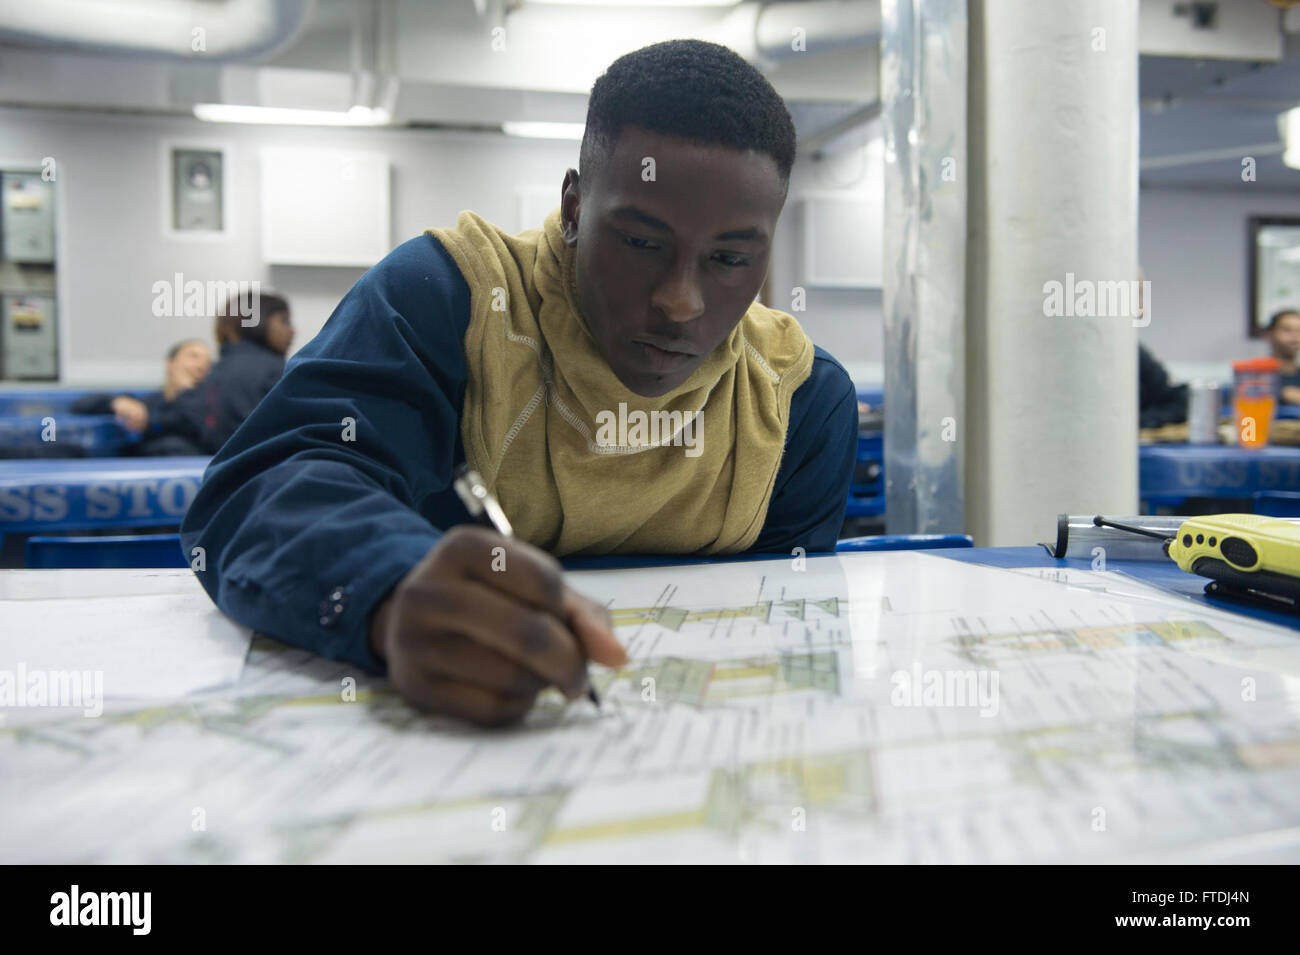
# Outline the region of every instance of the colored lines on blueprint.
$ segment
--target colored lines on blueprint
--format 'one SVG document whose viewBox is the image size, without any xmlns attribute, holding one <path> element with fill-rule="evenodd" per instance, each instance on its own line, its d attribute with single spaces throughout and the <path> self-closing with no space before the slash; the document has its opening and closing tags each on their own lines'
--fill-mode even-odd
<svg viewBox="0 0 1300 955">
<path fill-rule="evenodd" d="M 802 621 L 809 619 L 809 607 L 833 617 L 838 617 L 840 612 L 840 600 L 833 596 L 828 598 L 815 600 L 801 599 L 782 601 L 761 601 L 750 605 L 691 609 L 670 606 L 627 608 L 615 607 L 610 610 L 615 627 L 654 623 L 671 631 L 680 631 L 686 624 L 747 618 L 765 624 L 772 622 L 774 607 L 778 614 Z"/>
</svg>

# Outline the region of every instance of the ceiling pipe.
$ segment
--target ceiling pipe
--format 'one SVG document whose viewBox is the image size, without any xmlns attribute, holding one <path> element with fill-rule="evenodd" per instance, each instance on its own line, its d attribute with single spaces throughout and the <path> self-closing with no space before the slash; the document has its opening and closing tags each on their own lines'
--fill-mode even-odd
<svg viewBox="0 0 1300 955">
<path fill-rule="evenodd" d="M 879 0 L 808 0 L 808 2 L 778 2 L 767 4 L 745 4 L 739 14 L 753 16 L 753 52 L 758 56 L 771 61 L 786 59 L 805 51 L 814 54 L 847 47 L 856 47 L 877 44 L 881 33 L 881 6 Z M 796 41 L 802 39 L 803 51 Z"/>
<path fill-rule="evenodd" d="M 1142 172 L 1228 160 L 1240 161 L 1243 157 L 1280 154 L 1285 150 L 1282 143 L 1261 143 L 1256 144 L 1149 157 L 1141 159 L 1139 165 Z"/>
<path fill-rule="evenodd" d="M 797 147 L 799 153 L 811 155 L 815 158 L 819 156 L 823 148 L 831 142 L 862 125 L 872 122 L 880 116 L 882 111 L 882 103 L 877 101 L 858 108 L 841 119 L 814 133 L 810 134 L 799 141 Z"/>
<path fill-rule="evenodd" d="M 0 0 L 0 41 L 11 44 L 192 61 L 223 62 L 260 58 L 281 50 L 295 39 L 315 9 L 313 0 L 75 0 Z"/>
</svg>

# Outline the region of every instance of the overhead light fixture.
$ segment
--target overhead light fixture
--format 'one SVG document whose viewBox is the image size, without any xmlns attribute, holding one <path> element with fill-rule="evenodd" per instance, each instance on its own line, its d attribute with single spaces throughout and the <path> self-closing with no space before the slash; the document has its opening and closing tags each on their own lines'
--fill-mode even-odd
<svg viewBox="0 0 1300 955">
<path fill-rule="evenodd" d="M 1281 116 L 1280 123 L 1283 127 L 1283 139 L 1285 146 L 1283 161 L 1286 166 L 1296 169 L 1300 169 L 1300 107 L 1288 111 Z"/>
<path fill-rule="evenodd" d="M 392 118 L 386 109 L 361 106 L 354 106 L 346 111 L 315 110 L 228 104 L 196 104 L 193 108 L 194 116 L 202 121 L 254 124 L 357 127 L 387 125 Z"/>
<path fill-rule="evenodd" d="M 645 7 L 725 7 L 738 5 L 742 0 L 527 0 L 529 5 L 566 6 L 602 6 L 612 8 Z"/>
<path fill-rule="evenodd" d="M 530 138 L 581 140 L 585 129 L 585 123 L 533 122 L 521 121 L 517 122 L 507 121 L 502 124 L 503 132 L 507 135 Z"/>
</svg>

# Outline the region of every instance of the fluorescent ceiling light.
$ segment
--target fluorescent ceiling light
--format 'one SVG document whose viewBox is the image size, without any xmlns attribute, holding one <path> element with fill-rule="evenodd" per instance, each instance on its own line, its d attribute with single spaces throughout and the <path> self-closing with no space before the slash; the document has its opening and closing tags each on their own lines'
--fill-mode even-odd
<svg viewBox="0 0 1300 955">
<path fill-rule="evenodd" d="M 507 121 L 502 124 L 503 131 L 506 135 L 533 138 L 581 140 L 586 123 L 531 122 L 513 122 Z"/>
<path fill-rule="evenodd" d="M 377 126 L 386 124 L 391 120 L 388 112 L 381 108 L 354 106 L 346 112 L 338 111 L 283 108 L 228 104 L 198 104 L 193 107 L 194 116 L 201 120 L 212 122 L 288 125 L 343 126 Z"/>
<path fill-rule="evenodd" d="M 613 8 L 642 7 L 721 7 L 738 5 L 742 0 L 527 0 L 528 5 L 567 6 L 601 6 Z"/>
<path fill-rule="evenodd" d="M 1283 157 L 1284 164 L 1291 168 L 1300 169 L 1300 108 L 1293 108 L 1282 115 L 1283 135 L 1285 146 Z"/>
</svg>

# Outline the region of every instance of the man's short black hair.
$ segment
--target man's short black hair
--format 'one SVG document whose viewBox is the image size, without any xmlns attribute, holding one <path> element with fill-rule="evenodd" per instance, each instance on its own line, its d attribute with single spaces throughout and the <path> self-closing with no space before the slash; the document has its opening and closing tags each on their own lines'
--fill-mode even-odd
<svg viewBox="0 0 1300 955">
<path fill-rule="evenodd" d="M 1283 317 L 1290 316 L 1295 316 L 1300 317 L 1300 310 L 1287 308 L 1277 311 L 1270 318 L 1267 328 L 1268 331 L 1273 331 L 1278 323 Z"/>
<path fill-rule="evenodd" d="M 593 178 L 616 146 L 624 125 L 631 125 L 705 146 L 718 145 L 766 154 L 775 160 L 783 182 L 788 182 L 796 151 L 795 127 L 783 100 L 763 75 L 736 52 L 722 45 L 689 38 L 654 43 L 616 59 L 592 86 L 580 154 L 580 175 Z"/>
</svg>

